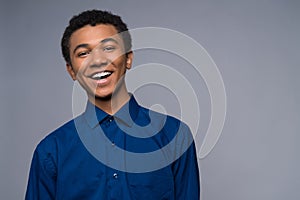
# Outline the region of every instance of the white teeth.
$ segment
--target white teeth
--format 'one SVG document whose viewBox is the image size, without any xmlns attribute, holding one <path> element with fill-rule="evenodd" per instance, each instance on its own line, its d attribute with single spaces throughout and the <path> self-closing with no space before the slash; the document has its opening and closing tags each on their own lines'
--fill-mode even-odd
<svg viewBox="0 0 300 200">
<path fill-rule="evenodd" d="M 101 72 L 96 74 L 91 77 L 93 78 L 100 78 L 111 74 L 111 72 L 103 71 L 105 72 Z"/>
</svg>

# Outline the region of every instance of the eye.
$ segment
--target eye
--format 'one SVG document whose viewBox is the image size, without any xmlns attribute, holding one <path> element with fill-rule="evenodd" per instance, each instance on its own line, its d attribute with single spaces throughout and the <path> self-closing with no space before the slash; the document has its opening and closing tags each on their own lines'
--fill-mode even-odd
<svg viewBox="0 0 300 200">
<path fill-rule="evenodd" d="M 78 53 L 77 56 L 80 57 L 85 57 L 91 52 L 89 51 L 82 51 Z"/>
<path fill-rule="evenodd" d="M 113 46 L 105 46 L 103 49 L 103 51 L 107 52 L 111 52 L 115 50 L 117 48 Z"/>
</svg>

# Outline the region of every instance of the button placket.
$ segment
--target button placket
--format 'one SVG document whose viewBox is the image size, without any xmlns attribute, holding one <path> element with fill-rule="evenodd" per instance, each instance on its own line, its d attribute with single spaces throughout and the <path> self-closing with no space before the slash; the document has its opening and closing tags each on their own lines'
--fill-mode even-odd
<svg viewBox="0 0 300 200">
<path fill-rule="evenodd" d="M 113 120 L 113 119 L 114 118 L 110 117 L 106 119 L 105 122 L 105 126 L 107 127 L 111 126 L 111 124 Z"/>
<path fill-rule="evenodd" d="M 118 174 L 116 173 L 114 173 L 113 176 L 114 179 L 118 179 Z"/>
</svg>

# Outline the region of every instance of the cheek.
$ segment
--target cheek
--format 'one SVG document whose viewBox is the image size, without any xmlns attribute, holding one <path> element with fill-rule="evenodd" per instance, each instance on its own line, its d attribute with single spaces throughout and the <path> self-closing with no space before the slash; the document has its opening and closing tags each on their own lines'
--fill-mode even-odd
<svg viewBox="0 0 300 200">
<path fill-rule="evenodd" d="M 119 68 L 121 69 L 125 68 L 126 70 L 126 60 L 125 56 L 121 56 L 117 58 L 114 60 L 115 65 Z"/>
<path fill-rule="evenodd" d="M 83 61 L 85 60 L 74 60 L 73 65 L 74 72 L 77 74 L 78 72 L 82 72 L 84 69 L 85 67 L 86 69 L 85 63 Z"/>
</svg>

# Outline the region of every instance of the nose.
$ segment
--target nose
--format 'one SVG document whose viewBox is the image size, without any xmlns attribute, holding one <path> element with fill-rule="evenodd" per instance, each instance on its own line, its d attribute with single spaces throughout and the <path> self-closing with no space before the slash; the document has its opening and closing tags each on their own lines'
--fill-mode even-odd
<svg viewBox="0 0 300 200">
<path fill-rule="evenodd" d="M 88 58 L 87 62 L 88 62 L 87 66 L 89 66 L 91 68 L 106 66 L 108 64 L 108 60 L 106 56 L 105 55 L 105 54 L 100 47 L 95 47 L 91 52 Z"/>
</svg>

